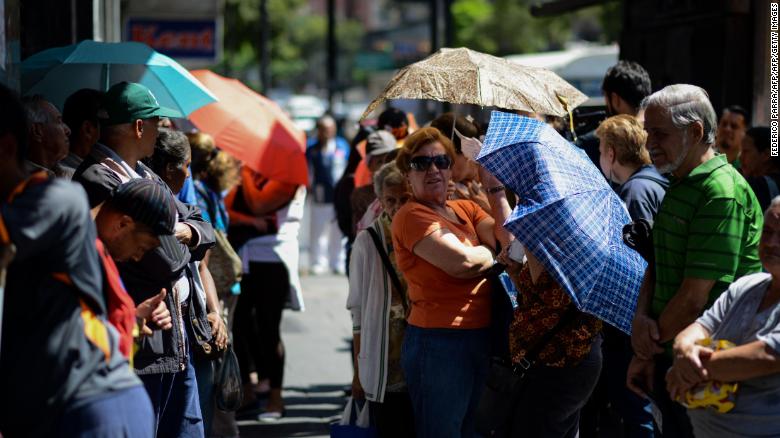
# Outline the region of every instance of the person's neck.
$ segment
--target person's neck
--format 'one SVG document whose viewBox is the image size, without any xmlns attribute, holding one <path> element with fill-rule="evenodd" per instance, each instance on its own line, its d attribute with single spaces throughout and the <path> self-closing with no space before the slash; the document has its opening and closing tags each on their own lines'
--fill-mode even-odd
<svg viewBox="0 0 780 438">
<path fill-rule="evenodd" d="M 416 199 L 417 202 L 435 211 L 440 212 L 447 212 L 446 205 L 446 194 L 439 198 L 432 200 L 426 200 Z"/>
<path fill-rule="evenodd" d="M 8 166 L 10 169 L 4 169 L 0 174 L 0 202 L 4 202 L 16 187 L 28 177 L 27 173 L 24 171 L 22 166 Z"/>
<path fill-rule="evenodd" d="M 739 157 L 741 153 L 741 149 L 732 145 L 727 149 L 725 153 L 727 157 L 728 163 L 732 163 L 739 159 Z"/>
<path fill-rule="evenodd" d="M 616 161 L 616 162 L 612 169 L 613 171 L 613 179 L 617 183 L 622 185 L 635 173 L 643 166 L 639 165 L 623 165 Z"/>
<path fill-rule="evenodd" d="M 90 153 L 94 143 L 83 142 L 79 141 L 74 143 L 71 143 L 70 148 L 70 152 L 82 159 L 86 158 L 86 156 Z"/>
<path fill-rule="evenodd" d="M 143 157 L 138 156 L 138 149 L 135 145 L 129 144 L 122 142 L 112 141 L 108 141 L 104 143 L 104 144 L 111 149 L 124 161 L 133 169 L 135 169 L 139 160 Z"/>
<path fill-rule="evenodd" d="M 675 178 L 680 179 L 684 178 L 690 174 L 695 168 L 715 157 L 715 152 L 710 145 L 700 144 L 692 147 L 686 160 L 674 171 L 672 173 Z M 696 153 L 703 148 L 707 148 L 702 152 Z"/>
<path fill-rule="evenodd" d="M 780 299 L 780 279 L 773 274 L 772 275 L 772 279 L 763 299 L 759 307 L 759 311 L 763 310 L 777 303 Z"/>
<path fill-rule="evenodd" d="M 56 165 L 56 161 L 52 160 L 50 156 L 46 152 L 46 147 L 42 144 L 32 144 L 31 142 L 30 146 L 28 159 L 29 161 L 47 169 L 52 169 Z"/>
</svg>

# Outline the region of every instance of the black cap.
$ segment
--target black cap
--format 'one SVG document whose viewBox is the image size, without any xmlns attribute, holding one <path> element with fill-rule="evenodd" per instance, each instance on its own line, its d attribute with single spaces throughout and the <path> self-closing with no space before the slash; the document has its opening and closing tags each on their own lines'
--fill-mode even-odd
<svg viewBox="0 0 780 438">
<path fill-rule="evenodd" d="M 148 226 L 159 235 L 173 235 L 176 222 L 176 208 L 174 198 L 168 189 L 156 181 L 140 178 L 142 179 L 134 179 L 120 185 L 114 193 L 110 201 L 113 208 L 129 216 L 138 222 Z"/>
</svg>

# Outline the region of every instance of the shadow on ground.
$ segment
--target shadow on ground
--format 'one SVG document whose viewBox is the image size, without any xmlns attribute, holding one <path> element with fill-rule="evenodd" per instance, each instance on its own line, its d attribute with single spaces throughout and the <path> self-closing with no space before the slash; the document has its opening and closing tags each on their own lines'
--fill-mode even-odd
<svg viewBox="0 0 780 438">
<path fill-rule="evenodd" d="M 260 421 L 256 418 L 264 406 L 264 400 L 254 409 L 241 411 L 237 416 L 241 437 L 261 437 L 265 438 L 298 437 L 329 437 L 329 424 L 339 420 L 346 401 L 346 393 L 347 385 L 315 385 L 307 387 L 286 387 L 283 392 L 286 408 L 286 414 L 282 419 L 271 421 Z"/>
</svg>

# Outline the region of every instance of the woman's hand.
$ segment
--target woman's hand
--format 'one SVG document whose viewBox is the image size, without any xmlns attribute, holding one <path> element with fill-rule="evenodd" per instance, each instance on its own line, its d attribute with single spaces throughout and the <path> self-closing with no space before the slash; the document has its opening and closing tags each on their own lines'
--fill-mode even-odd
<svg viewBox="0 0 780 438">
<path fill-rule="evenodd" d="M 359 380 L 357 371 L 356 369 L 353 376 L 351 394 L 352 398 L 356 400 L 365 400 L 365 393 Z"/>
<path fill-rule="evenodd" d="M 261 233 L 267 233 L 268 227 L 268 222 L 266 218 L 267 217 L 252 217 L 252 221 L 251 219 L 252 224 L 257 231 Z"/>
<path fill-rule="evenodd" d="M 684 395 L 689 390 L 701 383 L 711 379 L 705 366 L 712 354 L 714 350 L 692 343 L 686 343 L 685 345 L 675 345 L 675 357 L 673 366 L 666 375 L 667 388 L 673 401 Z"/>
<path fill-rule="evenodd" d="M 472 181 L 468 183 L 467 188 L 468 194 L 466 199 L 469 199 L 476 203 L 485 211 L 489 213 L 491 212 L 491 207 L 486 193 L 483 189 L 481 185 L 476 181 Z"/>
<path fill-rule="evenodd" d="M 498 262 L 506 266 L 505 270 L 510 277 L 514 279 L 518 277 L 523 266 L 523 264 L 516 261 L 509 256 L 510 246 L 508 246 L 503 248 L 500 254 L 495 258 Z"/>
</svg>

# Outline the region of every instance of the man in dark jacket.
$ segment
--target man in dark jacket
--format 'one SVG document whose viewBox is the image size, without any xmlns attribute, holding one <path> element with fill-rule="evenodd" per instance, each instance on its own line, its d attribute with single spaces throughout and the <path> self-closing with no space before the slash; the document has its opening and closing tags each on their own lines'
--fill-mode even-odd
<svg viewBox="0 0 780 438">
<path fill-rule="evenodd" d="M 199 208 L 176 201 L 178 217 L 173 236 L 160 235 L 161 246 L 143 257 L 139 262 L 132 261 L 118 264 L 123 283 L 137 304 L 157 294 L 162 287 L 174 292 L 166 296 L 166 303 L 174 319 L 173 331 L 157 331 L 150 337 L 143 338 L 139 349 L 134 358 L 135 371 L 145 383 L 157 417 L 157 434 L 163 436 L 203 436 L 203 426 L 197 395 L 194 370 L 189 366 L 186 324 L 197 321 L 194 325 L 203 329 L 202 337 L 207 340 L 210 336 L 205 309 L 200 309 L 185 320 L 189 301 L 180 298 L 174 290 L 174 284 L 191 261 L 201 260 L 208 249 L 214 245 L 215 237 L 211 225 L 201 218 Z M 139 84 L 123 82 L 112 87 L 106 92 L 101 113 L 101 142 L 97 144 L 75 172 L 73 179 L 85 186 L 92 208 L 106 200 L 117 185 L 132 179 L 145 178 L 154 180 L 169 190 L 163 181 L 139 160 L 153 154 L 158 131 L 157 122 L 160 117 L 174 117 L 181 116 L 177 111 L 160 107 L 151 91 Z M 193 297 L 194 291 L 191 287 L 188 295 L 180 295 Z"/>
<path fill-rule="evenodd" d="M 29 176 L 23 166 L 26 157 L 26 118 L 20 102 L 10 90 L 0 85 L 0 182 L 0 246 L 17 250 L 8 268 L 4 304 L 0 367 L 0 434 L 8 437 L 93 436 L 108 431 L 122 431 L 129 436 L 154 437 L 152 407 L 140 381 L 133 374 L 119 348 L 117 331 L 106 322 L 106 303 L 102 292 L 102 276 L 95 244 L 96 234 L 84 192 L 79 186 L 63 180 L 50 178 L 43 171 Z"/>
</svg>

